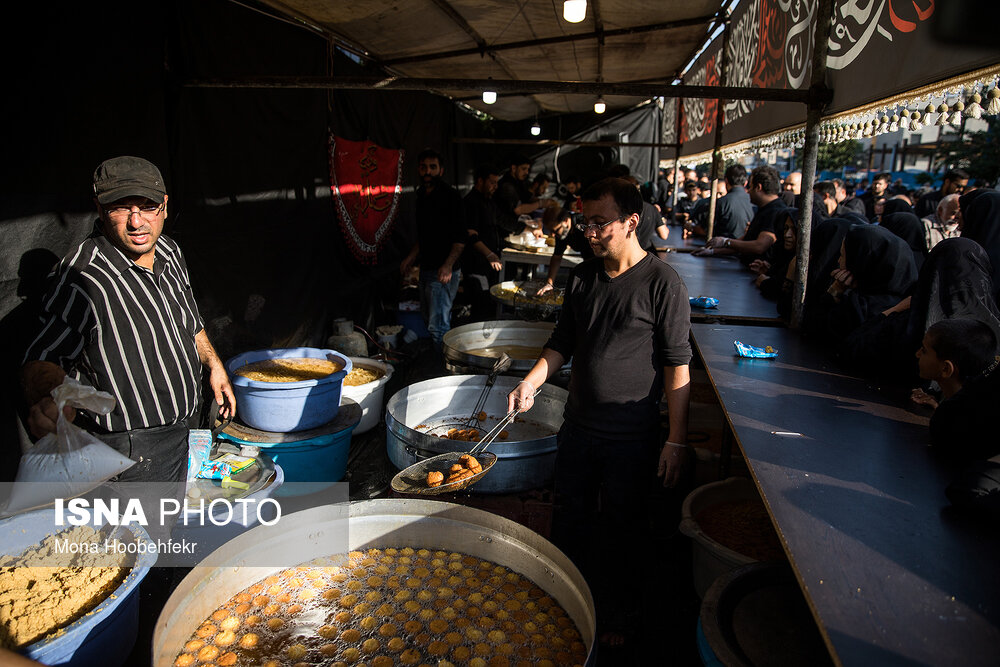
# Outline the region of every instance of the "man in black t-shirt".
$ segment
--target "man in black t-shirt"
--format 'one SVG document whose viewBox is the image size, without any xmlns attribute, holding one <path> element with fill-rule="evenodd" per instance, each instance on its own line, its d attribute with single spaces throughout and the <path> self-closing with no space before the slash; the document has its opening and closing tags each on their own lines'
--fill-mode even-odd
<svg viewBox="0 0 1000 667">
<path fill-rule="evenodd" d="M 499 182 L 497 191 L 494 198 L 498 209 L 498 224 L 506 234 L 520 234 L 524 229 L 524 225 L 518 221 L 520 216 L 525 215 L 530 216 L 535 210 L 553 205 L 555 200 L 547 199 L 540 199 L 531 192 L 527 179 L 533 163 L 526 157 L 518 155 L 510 159 L 509 171 L 503 175 Z"/>
<path fill-rule="evenodd" d="M 508 409 L 530 410 L 536 390 L 571 358 L 572 368 L 563 425 L 559 432 L 555 476 L 552 539 L 583 570 L 597 598 L 601 642 L 618 645 L 642 590 L 636 591 L 636 578 L 614 566 L 622 550 L 638 544 L 648 528 L 644 522 L 646 482 L 652 476 L 651 461 L 658 456 L 658 473 L 666 487 L 675 485 L 690 454 L 686 445 L 690 357 L 690 307 L 686 288 L 674 269 L 643 249 L 636 235 L 643 203 L 638 188 L 623 179 L 609 178 L 592 185 L 583 195 L 583 232 L 596 256 L 572 270 L 559 320 L 537 363 L 508 396 Z M 665 443 L 661 438 L 659 404 L 665 393 L 669 419 L 669 434 Z"/>
<path fill-rule="evenodd" d="M 490 166 L 482 165 L 476 169 L 474 186 L 463 199 L 463 204 L 468 234 L 467 242 L 462 256 L 463 274 L 463 289 L 471 307 L 471 320 L 476 322 L 494 318 L 495 308 L 489 295 L 489 287 L 499 281 L 499 272 L 502 267 L 498 253 L 502 247 L 501 233 L 497 223 L 497 212 L 493 196 L 497 188 L 499 177 L 498 170 Z"/>
<path fill-rule="evenodd" d="M 405 276 L 419 257 L 420 273 L 419 279 L 421 311 L 436 350 L 441 351 L 443 336 L 451 327 L 451 309 L 462 277 L 458 263 L 467 237 L 462 201 L 459 192 L 442 180 L 444 170 L 440 154 L 431 149 L 426 149 L 418 155 L 418 170 L 423 184 L 417 193 L 416 212 L 417 242 L 400 265 L 401 274 Z"/>
<path fill-rule="evenodd" d="M 707 242 L 705 248 L 694 253 L 699 256 L 722 255 L 738 255 L 741 261 L 747 264 L 757 259 L 771 261 L 772 248 L 779 235 L 783 235 L 783 227 L 788 208 L 780 196 L 781 181 L 779 173 L 772 167 L 764 165 L 756 168 L 752 171 L 749 182 L 749 196 L 752 204 L 756 206 L 757 210 L 746 231 L 740 239 L 732 239 L 719 236 L 715 236 Z"/>
<path fill-rule="evenodd" d="M 865 210 L 865 217 L 870 221 L 874 222 L 877 218 L 875 210 L 875 204 L 879 199 L 883 199 L 889 196 L 887 192 L 891 177 L 889 173 L 884 172 L 876 174 L 872 181 L 871 188 L 857 198 L 864 204 Z"/>
</svg>

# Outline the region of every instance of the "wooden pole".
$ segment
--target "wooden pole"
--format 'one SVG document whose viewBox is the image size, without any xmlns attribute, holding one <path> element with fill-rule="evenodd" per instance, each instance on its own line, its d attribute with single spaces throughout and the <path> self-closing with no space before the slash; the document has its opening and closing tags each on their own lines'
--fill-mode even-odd
<svg viewBox="0 0 1000 667">
<path fill-rule="evenodd" d="M 802 186 L 797 234 L 796 277 L 792 302 L 791 328 L 800 329 L 802 324 L 807 282 L 812 222 L 813 187 L 815 182 L 818 155 L 820 122 L 825 103 L 813 102 L 808 105 L 802 172 Z M 826 66 L 833 6 L 833 0 L 819 0 L 815 21 L 810 90 L 825 89 Z"/>
<path fill-rule="evenodd" d="M 711 189 L 708 220 L 707 224 L 706 237 L 710 239 L 714 233 L 714 227 L 718 194 L 717 188 L 723 163 L 721 152 L 723 136 L 724 108 L 725 100 L 720 97 L 717 101 L 712 167 Z M 728 56 L 728 47 L 730 31 L 730 19 L 727 11 L 724 21 L 720 71 L 720 81 L 723 87 L 727 84 Z"/>
</svg>

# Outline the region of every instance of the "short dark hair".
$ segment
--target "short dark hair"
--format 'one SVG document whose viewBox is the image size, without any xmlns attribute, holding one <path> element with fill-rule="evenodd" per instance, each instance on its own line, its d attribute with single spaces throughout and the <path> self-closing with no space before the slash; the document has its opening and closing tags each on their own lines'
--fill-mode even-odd
<svg viewBox="0 0 1000 667">
<path fill-rule="evenodd" d="M 610 178 L 623 178 L 631 174 L 630 169 L 626 164 L 617 163 L 608 169 L 606 176 Z"/>
<path fill-rule="evenodd" d="M 825 194 L 832 198 L 836 199 L 836 184 L 832 181 L 820 181 L 814 184 L 814 191 L 820 194 Z"/>
<path fill-rule="evenodd" d="M 970 177 L 968 173 L 962 169 L 956 168 L 948 170 L 943 177 L 943 179 L 953 183 L 959 180 L 968 180 Z"/>
<path fill-rule="evenodd" d="M 623 218 L 641 214 L 643 207 L 643 201 L 638 189 L 634 185 L 623 179 L 610 177 L 601 180 L 588 187 L 581 196 L 582 201 L 597 201 L 608 195 L 612 197 L 619 212 Z"/>
<path fill-rule="evenodd" d="M 835 185 L 836 188 L 845 188 L 846 190 L 846 185 L 844 181 L 843 180 L 838 178 L 835 178 L 830 181 Z"/>
<path fill-rule="evenodd" d="M 747 173 L 745 167 L 739 164 L 733 164 L 725 170 L 725 180 L 729 186 L 744 186 L 747 181 Z"/>
<path fill-rule="evenodd" d="M 773 167 L 766 165 L 762 165 L 755 168 L 751 173 L 749 180 L 751 187 L 754 188 L 759 185 L 764 193 L 770 195 L 778 195 L 781 191 L 781 184 L 782 180 L 778 171 Z"/>
<path fill-rule="evenodd" d="M 417 162 L 418 164 L 426 159 L 436 159 L 440 166 L 444 164 L 443 158 L 439 152 L 431 148 L 425 148 L 418 153 L 417 158 Z"/>
<path fill-rule="evenodd" d="M 535 176 L 532 183 L 539 184 L 545 182 L 551 182 L 551 180 L 546 172 L 541 172 Z"/>
<path fill-rule="evenodd" d="M 884 180 L 887 184 L 891 182 L 891 174 L 887 172 L 882 172 L 876 174 L 873 178 L 873 182 L 877 180 Z"/>
<path fill-rule="evenodd" d="M 698 181 L 694 180 L 686 180 L 683 187 L 685 190 L 692 187 L 701 190 L 701 185 Z"/>
<path fill-rule="evenodd" d="M 529 158 L 522 154 L 515 154 L 510 157 L 509 164 L 512 166 L 518 166 L 526 164 L 530 165 L 534 162 Z"/>
<path fill-rule="evenodd" d="M 997 344 L 996 336 L 991 328 L 983 322 L 966 318 L 955 318 L 938 321 L 926 331 L 930 343 L 939 359 L 951 362 L 955 367 L 959 378 L 963 383 L 980 375 L 995 361 Z"/>
<path fill-rule="evenodd" d="M 479 164 L 474 171 L 474 179 L 477 180 L 481 179 L 486 180 L 492 175 L 500 175 L 501 171 L 495 167 L 497 166 L 490 164 Z"/>
</svg>

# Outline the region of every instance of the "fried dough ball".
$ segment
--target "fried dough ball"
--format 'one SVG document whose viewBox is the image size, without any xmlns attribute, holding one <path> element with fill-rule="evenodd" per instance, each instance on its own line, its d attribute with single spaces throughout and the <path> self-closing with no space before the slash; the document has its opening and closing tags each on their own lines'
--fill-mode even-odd
<svg viewBox="0 0 1000 667">
<path fill-rule="evenodd" d="M 390 658 L 386 656 L 376 656 L 372 661 L 372 667 L 393 667 L 394 661 Z"/>
<path fill-rule="evenodd" d="M 283 628 L 285 624 L 284 620 L 280 618 L 270 618 L 266 623 L 269 629 L 273 631 L 279 630 Z"/>
<path fill-rule="evenodd" d="M 456 646 L 452 651 L 452 656 L 456 661 L 460 662 L 464 662 L 468 660 L 471 656 L 471 650 L 467 646 L 461 645 L 463 646 Z"/>
<path fill-rule="evenodd" d="M 332 601 L 336 600 L 341 597 L 342 591 L 336 588 L 332 588 L 327 590 L 322 593 L 322 596 L 325 600 Z"/>
<path fill-rule="evenodd" d="M 237 638 L 234 632 L 230 630 L 225 630 L 216 635 L 215 640 L 215 645 L 223 647 L 228 646 L 234 643 Z"/>
<path fill-rule="evenodd" d="M 349 663 L 353 663 L 357 661 L 360 657 L 360 652 L 357 648 L 353 647 L 347 647 L 343 652 L 342 656 L 345 662 Z"/>
<path fill-rule="evenodd" d="M 196 663 L 196 656 L 186 653 L 180 655 L 175 659 L 174 666 L 177 667 L 190 667 Z"/>
<path fill-rule="evenodd" d="M 330 625 L 324 625 L 317 629 L 317 634 L 321 637 L 325 639 L 335 639 L 339 633 L 339 631 L 336 626 Z"/>
<path fill-rule="evenodd" d="M 244 621 L 244 625 L 251 626 L 258 624 L 260 621 L 260 616 L 253 614 L 255 615 L 248 615 Z"/>
<path fill-rule="evenodd" d="M 197 651 L 205 645 L 204 641 L 199 639 L 195 639 L 187 642 L 184 647 L 185 651 L 193 652 Z"/>
<path fill-rule="evenodd" d="M 421 653 L 415 649 L 405 649 L 400 655 L 400 661 L 405 665 L 415 665 L 419 663 L 421 658 Z"/>
<path fill-rule="evenodd" d="M 349 623 L 352 618 L 352 612 L 344 610 L 346 611 L 341 611 L 335 614 L 334 619 L 337 623 L 344 624 Z"/>
<path fill-rule="evenodd" d="M 370 654 L 376 652 L 379 648 L 380 645 L 378 640 L 374 638 L 369 638 L 364 641 L 361 646 L 362 652 Z"/>
<path fill-rule="evenodd" d="M 422 624 L 419 622 L 414 620 L 410 620 L 405 622 L 403 627 L 404 631 L 412 635 L 419 633 L 423 628 Z"/>
<path fill-rule="evenodd" d="M 337 652 L 338 648 L 335 644 L 323 644 L 318 649 L 321 654 L 326 657 L 330 657 L 334 656 Z"/>
<path fill-rule="evenodd" d="M 427 474 L 427 487 L 436 487 L 441 485 L 444 480 L 444 474 L 439 471 L 432 471 Z"/>
<path fill-rule="evenodd" d="M 231 667 L 237 663 L 238 657 L 236 653 L 230 651 L 230 652 L 225 653 L 218 658 L 217 664 L 223 667 Z"/>
<path fill-rule="evenodd" d="M 212 645 L 207 645 L 199 650 L 197 657 L 200 662 L 209 662 L 215 660 L 220 654 L 220 650 L 216 647 Z"/>
<path fill-rule="evenodd" d="M 239 639 L 239 646 L 246 649 L 250 649 L 256 647 L 259 641 L 259 636 L 254 633 L 248 633 Z"/>
<path fill-rule="evenodd" d="M 218 630 L 214 624 L 208 623 L 204 623 L 196 632 L 196 634 L 199 638 L 206 639 L 213 636 L 217 634 Z"/>
<path fill-rule="evenodd" d="M 357 642 L 361 640 L 361 635 L 358 629 L 350 628 L 343 631 L 340 636 L 343 642 L 352 644 Z"/>
</svg>

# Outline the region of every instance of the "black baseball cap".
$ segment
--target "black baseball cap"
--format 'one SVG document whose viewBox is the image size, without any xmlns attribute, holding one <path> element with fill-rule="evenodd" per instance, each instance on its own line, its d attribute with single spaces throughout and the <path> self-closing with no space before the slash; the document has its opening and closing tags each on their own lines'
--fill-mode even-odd
<svg viewBox="0 0 1000 667">
<path fill-rule="evenodd" d="M 103 205 L 131 196 L 141 196 L 156 202 L 163 203 L 166 193 L 162 176 L 158 168 L 146 159 L 130 156 L 121 156 L 106 160 L 100 164 L 94 172 L 93 181 L 94 193 L 99 203 Z"/>
</svg>

